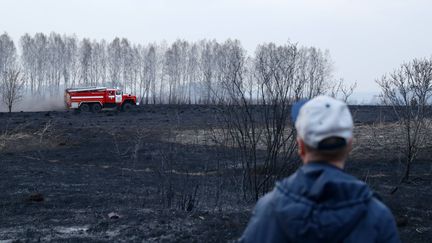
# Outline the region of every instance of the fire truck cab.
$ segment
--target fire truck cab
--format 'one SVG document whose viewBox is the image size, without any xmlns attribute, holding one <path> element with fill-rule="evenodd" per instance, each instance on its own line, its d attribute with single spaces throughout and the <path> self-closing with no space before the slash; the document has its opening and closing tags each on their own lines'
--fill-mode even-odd
<svg viewBox="0 0 432 243">
<path fill-rule="evenodd" d="M 128 111 L 132 109 L 135 105 L 138 105 L 137 101 L 136 96 L 130 94 L 126 94 L 122 92 L 122 90 L 114 88 L 98 87 L 85 87 L 83 88 L 70 88 L 65 90 L 65 96 L 64 94 L 66 108 L 69 109 L 79 110 L 85 112 L 98 112 L 105 108 L 116 108 L 123 111 Z"/>
</svg>

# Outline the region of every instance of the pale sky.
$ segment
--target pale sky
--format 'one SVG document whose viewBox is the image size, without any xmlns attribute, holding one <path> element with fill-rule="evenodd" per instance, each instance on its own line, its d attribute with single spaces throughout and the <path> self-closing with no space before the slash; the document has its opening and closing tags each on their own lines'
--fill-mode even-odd
<svg viewBox="0 0 432 243">
<path fill-rule="evenodd" d="M 239 39 L 251 55 L 257 44 L 268 42 L 282 44 L 289 40 L 300 44 L 329 50 L 334 62 L 335 70 L 334 75 L 349 81 L 358 83 L 357 93 L 362 96 L 366 93 L 376 93 L 379 89 L 375 83 L 376 79 L 398 67 L 403 62 L 418 57 L 430 57 L 432 53 L 432 1 L 424 0 L 202 0 L 32 0 L 0 0 L 0 32 L 6 32 L 13 37 L 17 44 L 19 37 L 25 33 L 42 32 L 48 34 L 52 31 L 62 34 L 75 34 L 80 38 L 105 39 L 109 41 L 118 36 L 127 38 L 136 43 L 160 42 L 164 40 L 171 42 L 178 38 L 192 41 L 214 38 L 221 42 L 229 38 Z"/>
</svg>

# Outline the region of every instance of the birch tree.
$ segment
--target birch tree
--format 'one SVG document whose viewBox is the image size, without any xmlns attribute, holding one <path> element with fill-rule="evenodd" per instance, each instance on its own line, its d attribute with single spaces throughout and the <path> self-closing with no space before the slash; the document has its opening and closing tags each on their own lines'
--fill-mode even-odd
<svg viewBox="0 0 432 243">
<path fill-rule="evenodd" d="M 15 45 L 13 41 L 7 33 L 3 33 L 0 37 L 0 81 L 6 79 L 6 74 L 10 69 L 14 69 L 17 64 L 17 56 L 16 49 Z"/>
<path fill-rule="evenodd" d="M 115 87 L 120 85 L 120 78 L 122 63 L 121 59 L 122 53 L 121 55 L 120 38 L 116 38 L 108 45 L 107 49 L 108 59 L 108 72 L 110 80 L 112 86 Z"/>
</svg>

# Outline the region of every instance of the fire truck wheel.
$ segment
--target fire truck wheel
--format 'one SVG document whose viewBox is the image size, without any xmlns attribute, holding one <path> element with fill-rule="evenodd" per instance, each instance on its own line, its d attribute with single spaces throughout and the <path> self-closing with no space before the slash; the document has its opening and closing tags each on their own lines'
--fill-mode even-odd
<svg viewBox="0 0 432 243">
<path fill-rule="evenodd" d="M 97 113 L 101 111 L 102 107 L 99 103 L 96 103 L 92 104 L 91 108 L 92 112 Z"/>
<path fill-rule="evenodd" d="M 131 110 L 132 108 L 132 104 L 128 103 L 124 103 L 126 104 L 123 104 L 122 109 L 122 111 L 127 112 Z"/>
<path fill-rule="evenodd" d="M 80 105 L 79 110 L 83 112 L 89 112 L 90 110 L 90 106 L 88 105 L 90 104 L 84 103 Z"/>
</svg>

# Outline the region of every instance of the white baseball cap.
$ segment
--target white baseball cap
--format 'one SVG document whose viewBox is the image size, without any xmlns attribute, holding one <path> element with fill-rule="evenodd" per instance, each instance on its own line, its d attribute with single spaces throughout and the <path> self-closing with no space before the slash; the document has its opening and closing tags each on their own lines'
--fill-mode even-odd
<svg viewBox="0 0 432 243">
<path fill-rule="evenodd" d="M 346 103 L 328 96 L 318 96 L 310 100 L 303 100 L 298 102 L 293 105 L 291 114 L 298 135 L 306 144 L 316 149 L 331 149 L 345 145 L 346 145 L 353 136 L 353 119 Z M 343 142 L 336 146 L 327 147 L 319 143 L 328 138 L 340 138 Z"/>
</svg>

